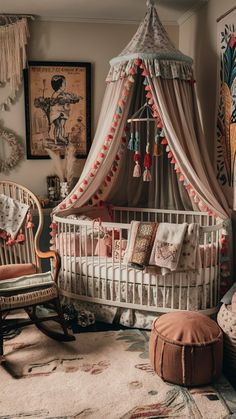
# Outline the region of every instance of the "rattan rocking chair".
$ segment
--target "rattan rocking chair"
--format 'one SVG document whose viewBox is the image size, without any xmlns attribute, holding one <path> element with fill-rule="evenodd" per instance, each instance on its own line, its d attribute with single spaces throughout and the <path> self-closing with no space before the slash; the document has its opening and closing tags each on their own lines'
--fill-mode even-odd
<svg viewBox="0 0 236 419">
<path fill-rule="evenodd" d="M 43 213 L 39 202 L 35 195 L 26 188 L 13 182 L 7 181 L 0 181 L 0 193 L 3 199 L 11 198 L 16 202 L 28 205 L 29 207 L 26 219 L 21 227 L 19 240 L 13 241 L 0 238 L 0 360 L 4 362 L 3 344 L 4 338 L 10 330 L 24 327 L 33 324 L 41 331 L 51 338 L 61 341 L 70 341 L 76 339 L 68 333 L 59 298 L 57 283 L 60 267 L 60 256 L 54 251 L 42 252 L 39 247 L 39 240 L 43 225 Z M 42 305 L 53 309 L 56 313 L 56 315 L 40 317 L 37 314 L 37 305 Z M 53 262 L 51 265 L 53 267 L 51 273 L 41 273 L 41 259 L 51 258 Z M 23 309 L 28 315 L 18 319 L 7 316 L 14 310 L 18 310 Z M 53 320 L 60 324 L 62 332 L 53 330 L 44 324 L 49 320 Z M 36 215 L 38 219 L 37 227 L 34 227 L 33 222 Z"/>
</svg>

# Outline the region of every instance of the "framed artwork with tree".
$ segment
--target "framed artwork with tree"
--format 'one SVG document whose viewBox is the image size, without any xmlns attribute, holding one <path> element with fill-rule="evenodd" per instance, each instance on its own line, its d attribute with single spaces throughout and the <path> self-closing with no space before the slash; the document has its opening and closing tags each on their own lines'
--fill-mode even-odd
<svg viewBox="0 0 236 419">
<path fill-rule="evenodd" d="M 72 143 L 76 149 L 76 156 L 80 158 L 86 157 L 90 148 L 91 138 L 91 64 L 84 62 L 48 62 L 30 61 L 27 68 L 24 72 L 25 104 L 27 149 L 27 159 L 45 159 L 49 158 L 46 148 L 59 152 L 61 156 L 64 156 L 66 147 Z"/>
</svg>

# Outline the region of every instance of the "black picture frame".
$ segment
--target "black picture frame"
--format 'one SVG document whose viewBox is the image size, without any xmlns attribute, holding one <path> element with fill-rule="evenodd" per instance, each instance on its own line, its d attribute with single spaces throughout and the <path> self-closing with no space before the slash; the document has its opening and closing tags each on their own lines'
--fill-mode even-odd
<svg viewBox="0 0 236 419">
<path fill-rule="evenodd" d="M 91 144 L 91 63 L 85 62 L 66 62 L 44 61 L 28 61 L 28 67 L 24 71 L 25 114 L 26 130 L 27 159 L 49 159 L 48 152 L 44 149 L 49 148 L 55 151 L 58 150 L 63 157 L 68 144 L 73 143 L 76 147 L 76 154 L 77 158 L 86 158 L 88 154 Z"/>
</svg>

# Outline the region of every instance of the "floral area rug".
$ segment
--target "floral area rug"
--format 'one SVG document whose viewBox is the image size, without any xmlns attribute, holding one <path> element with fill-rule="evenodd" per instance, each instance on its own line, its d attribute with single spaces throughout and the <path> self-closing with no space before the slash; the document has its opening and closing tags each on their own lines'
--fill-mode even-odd
<svg viewBox="0 0 236 419">
<path fill-rule="evenodd" d="M 9 419 L 21 418 L 66 419 L 79 418 L 100 419 L 177 418 L 215 419 L 236 417 L 236 393 L 223 376 L 215 385 L 197 389 L 188 389 L 163 382 L 154 372 L 149 363 L 148 355 L 149 333 L 137 330 L 110 331 L 106 332 L 83 333 L 76 335 L 76 341 L 68 343 L 58 343 L 46 337 L 34 328 L 30 327 L 25 329 L 21 334 L 12 340 L 5 342 L 5 351 L 6 357 L 5 368 L 0 368 L 1 379 L 0 418 Z M 17 378 L 10 376 L 9 371 Z"/>
</svg>

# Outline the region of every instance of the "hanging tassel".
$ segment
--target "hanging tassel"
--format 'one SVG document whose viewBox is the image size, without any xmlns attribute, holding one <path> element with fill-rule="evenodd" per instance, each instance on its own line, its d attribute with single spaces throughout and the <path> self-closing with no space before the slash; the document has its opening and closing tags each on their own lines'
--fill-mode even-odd
<svg viewBox="0 0 236 419">
<path fill-rule="evenodd" d="M 157 157 L 159 155 L 158 152 L 158 145 L 155 141 L 153 149 L 153 156 Z"/>
<path fill-rule="evenodd" d="M 139 163 L 140 157 L 140 156 L 139 152 L 136 151 L 134 155 L 135 167 L 134 165 L 133 177 L 140 177 L 141 175 L 141 168 Z"/>
<path fill-rule="evenodd" d="M 148 182 L 152 180 L 151 174 L 149 169 L 151 168 L 151 158 L 149 150 L 149 143 L 147 143 L 146 148 L 146 153 L 144 157 L 144 165 L 145 169 L 143 175 L 143 181 Z"/>
<path fill-rule="evenodd" d="M 131 132 L 130 137 L 127 148 L 132 151 L 134 150 L 134 134 L 135 133 Z"/>
<path fill-rule="evenodd" d="M 16 240 L 17 243 L 24 243 L 25 239 L 25 235 L 24 235 L 22 230 L 19 231 L 21 232 L 17 235 Z"/>
<path fill-rule="evenodd" d="M 13 239 L 9 236 L 8 240 L 6 241 L 6 245 L 9 246 L 13 246 L 16 242 L 17 241 Z"/>
<path fill-rule="evenodd" d="M 151 175 L 150 170 L 146 168 L 144 171 L 143 176 L 143 181 L 148 182 L 150 182 L 152 179 Z"/>
<path fill-rule="evenodd" d="M 134 151 L 138 152 L 140 148 L 140 144 L 139 133 L 140 132 L 136 131 L 135 136 L 134 147 Z"/>
<path fill-rule="evenodd" d="M 162 129 L 160 133 L 160 137 L 163 138 L 165 138 L 165 133 L 163 129 Z"/>
<path fill-rule="evenodd" d="M 136 69 L 133 67 L 131 67 L 129 71 L 129 74 L 132 75 L 136 75 L 137 73 L 136 74 Z"/>
<path fill-rule="evenodd" d="M 34 225 L 32 221 L 32 214 L 30 213 L 28 213 L 27 218 L 27 222 L 26 227 L 27 229 L 31 229 L 35 226 Z"/>
</svg>

